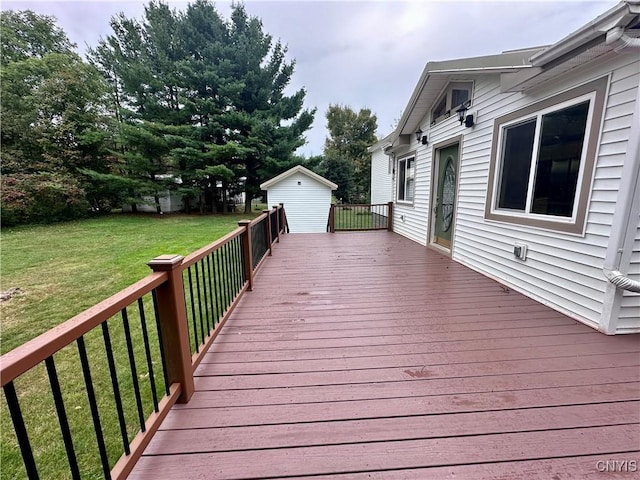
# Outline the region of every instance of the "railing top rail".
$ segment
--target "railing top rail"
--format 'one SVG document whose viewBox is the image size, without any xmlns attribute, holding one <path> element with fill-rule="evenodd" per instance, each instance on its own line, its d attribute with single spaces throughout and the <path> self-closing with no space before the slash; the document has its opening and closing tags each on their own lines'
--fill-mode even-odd
<svg viewBox="0 0 640 480">
<path fill-rule="evenodd" d="M 238 227 L 231 232 L 210 244 L 203 247 L 184 258 L 182 262 L 182 268 L 185 269 L 194 264 L 214 251 L 240 235 L 244 232 L 244 228 Z"/>
<path fill-rule="evenodd" d="M 262 213 L 261 215 L 252 220 L 249 226 L 252 226 L 262 221 L 266 218 L 267 218 L 268 213 Z"/>
<path fill-rule="evenodd" d="M 335 207 L 365 207 L 384 206 L 388 206 L 388 203 L 381 203 L 379 204 L 334 204 Z"/>
<path fill-rule="evenodd" d="M 124 308 L 166 281 L 168 277 L 166 272 L 155 272 L 97 304 L 0 357 L 0 379 L 2 387 L 46 359 L 119 312 Z"/>
</svg>

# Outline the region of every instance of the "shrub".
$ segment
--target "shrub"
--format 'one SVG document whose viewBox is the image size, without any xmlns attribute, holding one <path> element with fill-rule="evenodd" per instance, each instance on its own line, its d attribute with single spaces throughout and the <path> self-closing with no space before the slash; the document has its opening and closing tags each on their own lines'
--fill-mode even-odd
<svg viewBox="0 0 640 480">
<path fill-rule="evenodd" d="M 2 226 L 9 226 L 28 223 L 48 223 L 79 218 L 87 216 L 89 212 L 89 205 L 85 197 L 85 193 L 74 177 L 60 173 L 37 173 L 33 174 L 16 174 L 4 175 L 2 181 L 1 199 L 2 209 Z"/>
</svg>

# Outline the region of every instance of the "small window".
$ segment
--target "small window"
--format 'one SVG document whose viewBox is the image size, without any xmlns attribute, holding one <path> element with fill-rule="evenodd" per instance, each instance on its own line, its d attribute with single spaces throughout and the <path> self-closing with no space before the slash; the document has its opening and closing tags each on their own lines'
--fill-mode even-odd
<svg viewBox="0 0 640 480">
<path fill-rule="evenodd" d="M 488 198 L 485 218 L 576 233 L 583 231 L 589 193 L 607 82 L 604 78 L 497 119 L 495 125 Z"/>
<path fill-rule="evenodd" d="M 451 116 L 460 105 L 470 103 L 473 84 L 472 82 L 455 82 L 449 84 L 436 103 L 431 112 L 432 126 L 439 122 Z"/>
<path fill-rule="evenodd" d="M 405 158 L 398 161 L 398 179 L 397 200 L 403 202 L 413 202 L 414 194 L 415 176 L 414 169 L 415 160 L 413 156 L 408 158 Z"/>
</svg>

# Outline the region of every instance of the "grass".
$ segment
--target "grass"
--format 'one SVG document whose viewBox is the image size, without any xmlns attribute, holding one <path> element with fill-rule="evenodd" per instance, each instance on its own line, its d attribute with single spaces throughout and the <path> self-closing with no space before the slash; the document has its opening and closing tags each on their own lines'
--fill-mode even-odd
<svg viewBox="0 0 640 480">
<path fill-rule="evenodd" d="M 9 301 L 0 303 L 2 326 L 0 351 L 4 353 L 57 325 L 151 273 L 146 263 L 160 254 L 175 254 L 186 255 L 211 242 L 236 228 L 239 220 L 248 217 L 244 213 L 223 216 L 201 216 L 169 215 L 159 218 L 154 215 L 115 215 L 107 217 L 47 226 L 36 226 L 2 230 L 0 236 L 1 262 L 0 266 L 1 290 L 17 287 L 24 291 Z"/>
<path fill-rule="evenodd" d="M 0 234 L 2 291 L 18 286 L 24 293 L 0 304 L 2 317 L 1 346 L 3 353 L 33 338 L 145 276 L 150 272 L 145 263 L 157 255 L 169 253 L 186 255 L 233 230 L 244 214 L 223 216 L 150 216 L 120 215 L 48 226 L 34 226 L 3 230 Z M 15 383 L 41 478 L 69 478 L 68 466 L 44 364 L 17 379 Z M 83 478 L 102 478 L 97 447 L 76 345 L 72 344 L 59 352 L 54 357 Z M 101 329 L 97 328 L 85 335 L 92 376 L 95 386 L 110 464 L 114 465 L 123 450 Z M 125 345 L 123 321 L 117 316 L 107 321 L 113 346 L 119 387 L 123 395 L 127 435 L 131 440 L 139 428 L 132 388 L 133 381 Z M 128 310 L 145 418 L 152 412 L 150 372 L 146 362 L 142 330 L 137 305 L 132 305 Z M 4 400 L 0 414 L 2 449 L 0 479 L 25 478 L 25 473 Z M 154 320 L 148 294 L 143 303 L 146 307 L 157 393 L 161 397 L 164 391 L 160 366 L 157 337 L 153 335 Z"/>
</svg>

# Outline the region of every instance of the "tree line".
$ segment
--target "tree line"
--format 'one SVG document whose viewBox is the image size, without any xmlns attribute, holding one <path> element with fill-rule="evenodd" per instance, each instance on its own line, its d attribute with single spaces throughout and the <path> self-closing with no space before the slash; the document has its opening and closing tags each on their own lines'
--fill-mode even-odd
<svg viewBox="0 0 640 480">
<path fill-rule="evenodd" d="M 305 89 L 286 94 L 296 63 L 286 59 L 287 47 L 266 33 L 259 18 L 248 15 L 243 5 L 234 5 L 229 19 L 224 19 L 209 0 L 197 0 L 179 12 L 158 1 L 148 3 L 141 21 L 118 14 L 110 20 L 112 33 L 89 50 L 84 61 L 53 18 L 26 11 L 4 11 L 1 15 L 1 99 L 2 225 L 77 218 L 92 212 L 105 212 L 126 202 L 134 206 L 145 198 L 152 198 L 159 212 L 159 196 L 170 189 L 182 196 L 187 211 L 226 211 L 228 196 L 244 190 L 246 197 L 245 212 L 250 210 L 251 200 L 261 195 L 259 183 L 299 163 L 305 165 L 339 184 L 343 200 L 365 199 L 369 189 L 366 147 L 375 141 L 376 120 L 368 109 L 357 114 L 347 107 L 331 106 L 327 114 L 329 132 L 323 156 L 306 159 L 295 155 L 314 119 L 315 109 L 304 109 Z"/>
</svg>

